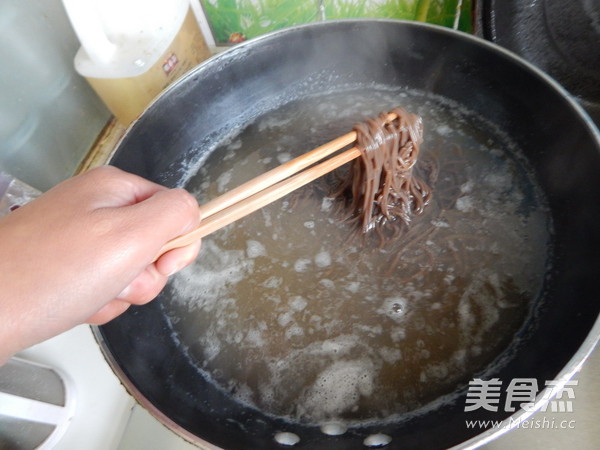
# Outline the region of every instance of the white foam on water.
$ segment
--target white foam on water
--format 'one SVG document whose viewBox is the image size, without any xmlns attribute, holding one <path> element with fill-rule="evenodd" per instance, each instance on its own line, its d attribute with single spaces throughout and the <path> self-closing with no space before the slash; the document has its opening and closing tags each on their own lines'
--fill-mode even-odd
<svg viewBox="0 0 600 450">
<path fill-rule="evenodd" d="M 264 245 L 258 241 L 254 240 L 247 240 L 246 243 L 246 251 L 248 258 L 255 258 L 261 256 L 266 256 L 267 254 L 266 249 Z"/>
<path fill-rule="evenodd" d="M 366 335 L 366 336 L 373 337 L 377 336 L 382 334 L 383 330 L 383 327 L 379 324 L 374 326 L 357 323 L 356 322 L 353 326 L 353 330 L 355 331 L 359 331 Z"/>
<path fill-rule="evenodd" d="M 452 133 L 452 128 L 447 125 L 441 125 L 437 127 L 436 128 L 435 130 L 439 135 L 447 137 L 448 136 Z"/>
<path fill-rule="evenodd" d="M 293 338 L 293 337 L 297 337 L 304 336 L 304 329 L 298 325 L 297 324 L 293 324 L 285 330 L 285 338 L 289 340 Z"/>
<path fill-rule="evenodd" d="M 244 342 L 250 346 L 255 348 L 259 348 L 264 346 L 266 342 L 264 338 L 261 330 L 257 329 L 249 329 L 246 334 Z"/>
<path fill-rule="evenodd" d="M 449 228 L 450 226 L 447 221 L 446 221 L 442 219 L 432 219 L 430 223 L 434 226 L 440 228 Z M 432 241 L 428 241 L 427 244 L 430 245 L 431 245 Z"/>
<path fill-rule="evenodd" d="M 293 321 L 292 312 L 287 312 L 280 314 L 277 319 L 277 321 L 281 327 L 285 327 Z"/>
<path fill-rule="evenodd" d="M 293 296 L 288 302 L 292 309 L 296 311 L 301 311 L 305 309 L 308 303 L 304 297 L 300 296 Z"/>
<path fill-rule="evenodd" d="M 343 286 L 346 290 L 353 293 L 357 293 L 360 287 L 360 282 L 356 281 L 354 281 L 348 283 Z"/>
<path fill-rule="evenodd" d="M 322 199 L 321 206 L 321 211 L 323 212 L 327 212 L 331 211 L 331 209 L 334 203 L 334 199 L 330 197 L 325 197 Z"/>
<path fill-rule="evenodd" d="M 276 157 L 279 163 L 282 164 L 291 160 L 292 158 L 291 154 L 287 152 L 280 152 L 282 153 L 278 153 Z"/>
<path fill-rule="evenodd" d="M 401 341 L 405 339 L 406 337 L 406 332 L 404 328 L 400 328 L 396 327 L 391 329 L 390 333 L 390 337 L 392 341 L 396 343 Z"/>
<path fill-rule="evenodd" d="M 475 186 L 475 184 L 473 180 L 468 180 L 467 182 L 463 183 L 460 187 L 460 191 L 465 194 L 468 194 L 472 192 Z"/>
<path fill-rule="evenodd" d="M 352 335 L 342 335 L 335 338 L 323 341 L 316 345 L 314 347 L 312 351 L 317 354 L 324 355 L 335 356 L 344 355 L 350 352 L 350 350 L 357 345 L 357 337 Z"/>
<path fill-rule="evenodd" d="M 228 186 L 231 181 L 233 175 L 231 170 L 225 172 L 218 177 L 216 181 L 217 185 L 217 190 L 219 193 L 223 193 L 227 191 L 229 189 Z"/>
<path fill-rule="evenodd" d="M 306 272 L 309 268 L 309 267 L 312 263 L 311 259 L 301 258 L 295 261 L 294 266 L 294 270 L 297 272 Z"/>
<path fill-rule="evenodd" d="M 266 118 L 261 119 L 258 123 L 258 131 L 263 132 L 269 130 L 273 128 L 283 128 L 288 127 L 291 121 L 291 118 L 288 118 L 271 116 Z"/>
<path fill-rule="evenodd" d="M 332 262 L 332 258 L 330 252 L 325 250 L 321 250 L 315 257 L 314 260 L 317 267 L 322 268 L 330 266 Z"/>
<path fill-rule="evenodd" d="M 229 145 L 229 149 L 232 150 L 238 150 L 242 148 L 242 139 L 236 139 Z M 232 151 L 232 155 L 235 155 L 234 151 L 233 153 Z"/>
<path fill-rule="evenodd" d="M 378 352 L 384 361 L 390 364 L 394 364 L 402 359 L 402 354 L 401 350 L 397 348 L 385 347 L 378 348 Z"/>
<path fill-rule="evenodd" d="M 334 281 L 330 279 L 321 279 L 320 281 L 319 279 L 319 284 L 328 289 L 335 289 L 335 285 L 336 286 Z"/>
<path fill-rule="evenodd" d="M 172 277 L 171 282 L 173 287 L 176 291 L 180 302 L 184 302 L 192 309 L 203 307 L 210 309 L 213 302 L 218 298 L 225 294 L 229 285 L 235 284 L 242 280 L 252 273 L 254 265 L 252 259 L 247 259 L 243 250 L 223 250 L 214 241 L 208 240 L 203 243 L 201 256 L 187 268 Z"/>
<path fill-rule="evenodd" d="M 355 410 L 362 396 L 369 396 L 373 392 L 374 386 L 375 369 L 370 359 L 358 359 L 360 360 L 337 361 L 328 367 L 319 374 L 313 384 L 308 388 L 300 401 L 301 408 L 313 418 L 325 418 L 336 417 L 345 412 Z"/>
<path fill-rule="evenodd" d="M 465 213 L 472 212 L 475 207 L 473 198 L 470 196 L 466 195 L 461 197 L 456 200 L 456 208 L 460 211 Z"/>
<path fill-rule="evenodd" d="M 283 283 L 283 278 L 278 276 L 273 275 L 263 282 L 261 285 L 266 288 L 271 289 L 276 289 L 280 287 Z"/>
<path fill-rule="evenodd" d="M 450 370 L 448 366 L 444 364 L 434 364 L 426 367 L 426 372 L 428 379 L 445 379 L 448 375 Z"/>
</svg>

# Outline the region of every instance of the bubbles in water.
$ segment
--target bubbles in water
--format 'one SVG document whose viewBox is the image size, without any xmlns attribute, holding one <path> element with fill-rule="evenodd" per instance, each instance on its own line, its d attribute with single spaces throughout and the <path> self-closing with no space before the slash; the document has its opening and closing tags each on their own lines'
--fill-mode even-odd
<svg viewBox="0 0 600 450">
<path fill-rule="evenodd" d="M 398 297 L 392 297 L 384 299 L 381 306 L 377 311 L 378 313 L 386 316 L 390 318 L 395 321 L 399 321 L 402 320 L 406 313 L 406 308 L 407 302 L 404 298 Z"/>
</svg>

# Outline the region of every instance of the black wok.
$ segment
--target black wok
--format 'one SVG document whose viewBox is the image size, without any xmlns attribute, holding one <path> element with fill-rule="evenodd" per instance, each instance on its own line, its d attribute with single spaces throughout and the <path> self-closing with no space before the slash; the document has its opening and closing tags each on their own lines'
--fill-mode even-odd
<svg viewBox="0 0 600 450">
<path fill-rule="evenodd" d="M 550 203 L 554 225 L 553 244 L 554 261 L 535 309 L 535 316 L 524 324 L 513 344 L 506 351 L 507 363 L 491 375 L 507 381 L 516 377 L 537 379 L 541 388 L 546 380 L 567 380 L 591 351 L 598 337 L 600 261 L 600 145 L 598 133 L 581 108 L 551 79 L 508 52 L 470 36 L 423 24 L 381 20 L 359 20 L 321 23 L 290 29 L 242 44 L 202 64 L 177 83 L 148 108 L 126 134 L 110 163 L 167 186 L 182 186 L 185 168 L 197 161 L 225 135 L 290 100 L 330 90 L 342 84 L 404 86 L 444 96 L 487 118 L 512 136 L 528 158 Z M 352 429 L 338 437 L 325 436 L 316 426 L 294 425 L 267 416 L 233 401 L 209 384 L 180 351 L 160 306 L 167 291 L 156 301 L 133 309 L 95 332 L 116 373 L 138 401 L 169 427 L 192 442 L 232 449 L 254 449 L 281 448 L 272 438 L 277 431 L 291 431 L 301 438 L 295 448 L 364 448 L 363 441 L 369 434 L 384 433 L 393 439 L 387 448 L 445 448 L 463 443 L 482 443 L 495 432 L 466 428 L 465 419 L 507 419 L 509 412 L 465 411 L 465 392 L 456 401 L 406 421 Z"/>
</svg>

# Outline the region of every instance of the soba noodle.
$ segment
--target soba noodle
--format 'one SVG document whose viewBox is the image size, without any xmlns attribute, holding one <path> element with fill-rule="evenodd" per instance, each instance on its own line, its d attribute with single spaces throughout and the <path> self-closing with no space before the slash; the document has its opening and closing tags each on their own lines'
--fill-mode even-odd
<svg viewBox="0 0 600 450">
<path fill-rule="evenodd" d="M 350 219 L 360 221 L 363 233 L 377 228 L 381 230 L 386 225 L 395 222 L 394 226 L 405 228 L 409 225 L 413 217 L 422 213 L 431 200 L 432 191 L 427 182 L 417 174 L 415 170 L 423 140 L 423 123 L 422 118 L 401 108 L 396 108 L 390 113 L 398 116 L 393 120 L 388 120 L 388 113 L 382 112 L 376 117 L 354 125 L 353 129 L 357 134 L 356 146 L 361 152 L 361 157 L 352 162 L 349 172 L 336 193 L 331 196 L 344 199 L 353 213 Z M 397 229 L 393 236 L 398 235 Z"/>
</svg>

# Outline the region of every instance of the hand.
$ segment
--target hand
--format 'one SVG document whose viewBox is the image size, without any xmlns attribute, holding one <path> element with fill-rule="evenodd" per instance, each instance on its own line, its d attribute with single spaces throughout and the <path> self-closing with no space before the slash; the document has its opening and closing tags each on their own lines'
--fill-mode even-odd
<svg viewBox="0 0 600 450">
<path fill-rule="evenodd" d="M 132 304 L 141 305 L 155 298 L 165 285 L 169 276 L 195 259 L 200 247 L 199 243 L 165 253 L 153 263 L 161 247 L 169 240 L 198 226 L 200 219 L 196 200 L 182 189 L 168 189 L 110 166 L 105 166 L 65 181 L 32 202 L 16 210 L 0 220 L 0 362 L 20 350 L 58 334 L 82 323 L 102 324 L 121 314 Z"/>
</svg>

